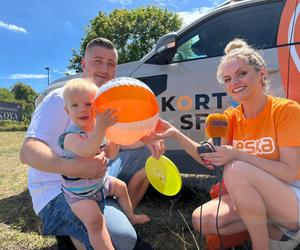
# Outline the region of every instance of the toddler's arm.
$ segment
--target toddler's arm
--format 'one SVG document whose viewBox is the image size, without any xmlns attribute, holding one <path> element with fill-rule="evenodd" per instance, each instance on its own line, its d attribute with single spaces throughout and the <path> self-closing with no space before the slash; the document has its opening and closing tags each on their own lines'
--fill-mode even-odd
<svg viewBox="0 0 300 250">
<path fill-rule="evenodd" d="M 64 142 L 64 148 L 72 152 L 77 155 L 84 157 L 88 157 L 93 156 L 100 152 L 99 149 L 104 137 L 106 129 L 110 126 L 116 123 L 116 119 L 115 110 L 108 109 L 103 112 L 96 115 L 96 123 L 94 127 L 87 137 L 82 135 L 71 133 L 66 135 Z"/>
</svg>

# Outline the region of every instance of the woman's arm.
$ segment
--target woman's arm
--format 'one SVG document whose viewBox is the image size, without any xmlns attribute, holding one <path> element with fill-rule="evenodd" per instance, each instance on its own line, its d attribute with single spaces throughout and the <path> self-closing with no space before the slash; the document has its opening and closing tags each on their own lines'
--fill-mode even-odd
<svg viewBox="0 0 300 250">
<path fill-rule="evenodd" d="M 212 153 L 205 153 L 200 155 L 203 157 L 211 161 L 214 165 L 218 166 L 222 166 L 232 161 L 241 161 L 246 162 L 263 170 L 283 181 L 289 183 L 297 179 L 300 166 L 300 147 L 283 147 L 279 148 L 280 155 L 280 159 L 278 161 L 266 159 L 258 156 L 247 153 L 231 147 L 225 146 L 215 147 L 216 152 Z"/>
<path fill-rule="evenodd" d="M 203 164 L 203 162 L 197 150 L 199 144 L 195 142 L 188 137 L 182 133 L 176 128 L 168 122 L 164 120 L 160 119 L 159 120 L 157 126 L 155 130 L 155 134 L 153 136 L 157 139 L 173 138 L 187 153 L 197 161 L 202 164 Z"/>
<path fill-rule="evenodd" d="M 300 166 L 300 147 L 283 147 L 279 149 L 280 157 L 279 161 L 276 161 L 267 159 L 253 155 L 248 154 L 244 152 L 239 152 L 237 160 L 243 161 L 256 166 L 261 169 L 280 179 L 285 182 L 289 183 L 297 179 Z"/>
</svg>

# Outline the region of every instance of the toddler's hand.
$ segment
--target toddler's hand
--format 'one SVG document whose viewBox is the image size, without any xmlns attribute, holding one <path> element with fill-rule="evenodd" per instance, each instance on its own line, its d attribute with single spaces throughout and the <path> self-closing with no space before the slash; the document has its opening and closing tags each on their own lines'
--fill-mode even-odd
<svg viewBox="0 0 300 250">
<path fill-rule="evenodd" d="M 96 125 L 99 126 L 105 130 L 108 127 L 114 125 L 117 121 L 117 110 L 113 109 L 108 109 L 102 112 L 97 114 L 96 117 Z"/>
</svg>

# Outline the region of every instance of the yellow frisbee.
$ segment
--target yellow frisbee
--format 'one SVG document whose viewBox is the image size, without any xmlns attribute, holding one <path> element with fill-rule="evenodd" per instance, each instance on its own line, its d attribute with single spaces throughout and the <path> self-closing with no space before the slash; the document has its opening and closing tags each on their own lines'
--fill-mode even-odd
<svg viewBox="0 0 300 250">
<path fill-rule="evenodd" d="M 157 160 L 151 156 L 147 159 L 145 168 L 147 177 L 152 186 L 159 192 L 165 195 L 170 196 L 176 195 L 180 190 L 182 186 L 182 181 L 181 176 L 177 168 L 173 162 L 165 156 L 162 156 Z"/>
</svg>

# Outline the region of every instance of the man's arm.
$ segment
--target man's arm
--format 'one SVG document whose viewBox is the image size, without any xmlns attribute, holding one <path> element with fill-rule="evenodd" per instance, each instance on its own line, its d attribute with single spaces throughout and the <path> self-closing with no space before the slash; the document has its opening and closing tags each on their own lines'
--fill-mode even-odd
<svg viewBox="0 0 300 250">
<path fill-rule="evenodd" d="M 130 145 L 120 145 L 120 149 L 126 150 L 127 149 L 137 149 L 142 147 L 145 146 L 145 143 L 144 143 L 140 141 L 139 141 L 135 143 Z"/>
<path fill-rule="evenodd" d="M 107 158 L 111 160 L 115 159 L 118 155 L 119 154 L 119 150 L 120 146 L 117 144 L 113 142 L 109 141 L 105 147 L 104 146 L 104 151 Z"/>
<path fill-rule="evenodd" d="M 85 178 L 95 178 L 100 177 L 104 175 L 106 171 L 106 160 L 103 153 L 98 155 L 93 158 L 87 158 L 77 157 L 73 159 L 66 159 L 62 157 L 53 151 L 47 144 L 40 140 L 33 138 L 25 138 L 25 139 L 21 147 L 20 154 L 20 159 L 22 163 L 26 164 L 35 168 L 41 171 L 53 173 L 62 174 L 67 176 L 71 176 Z"/>
</svg>

